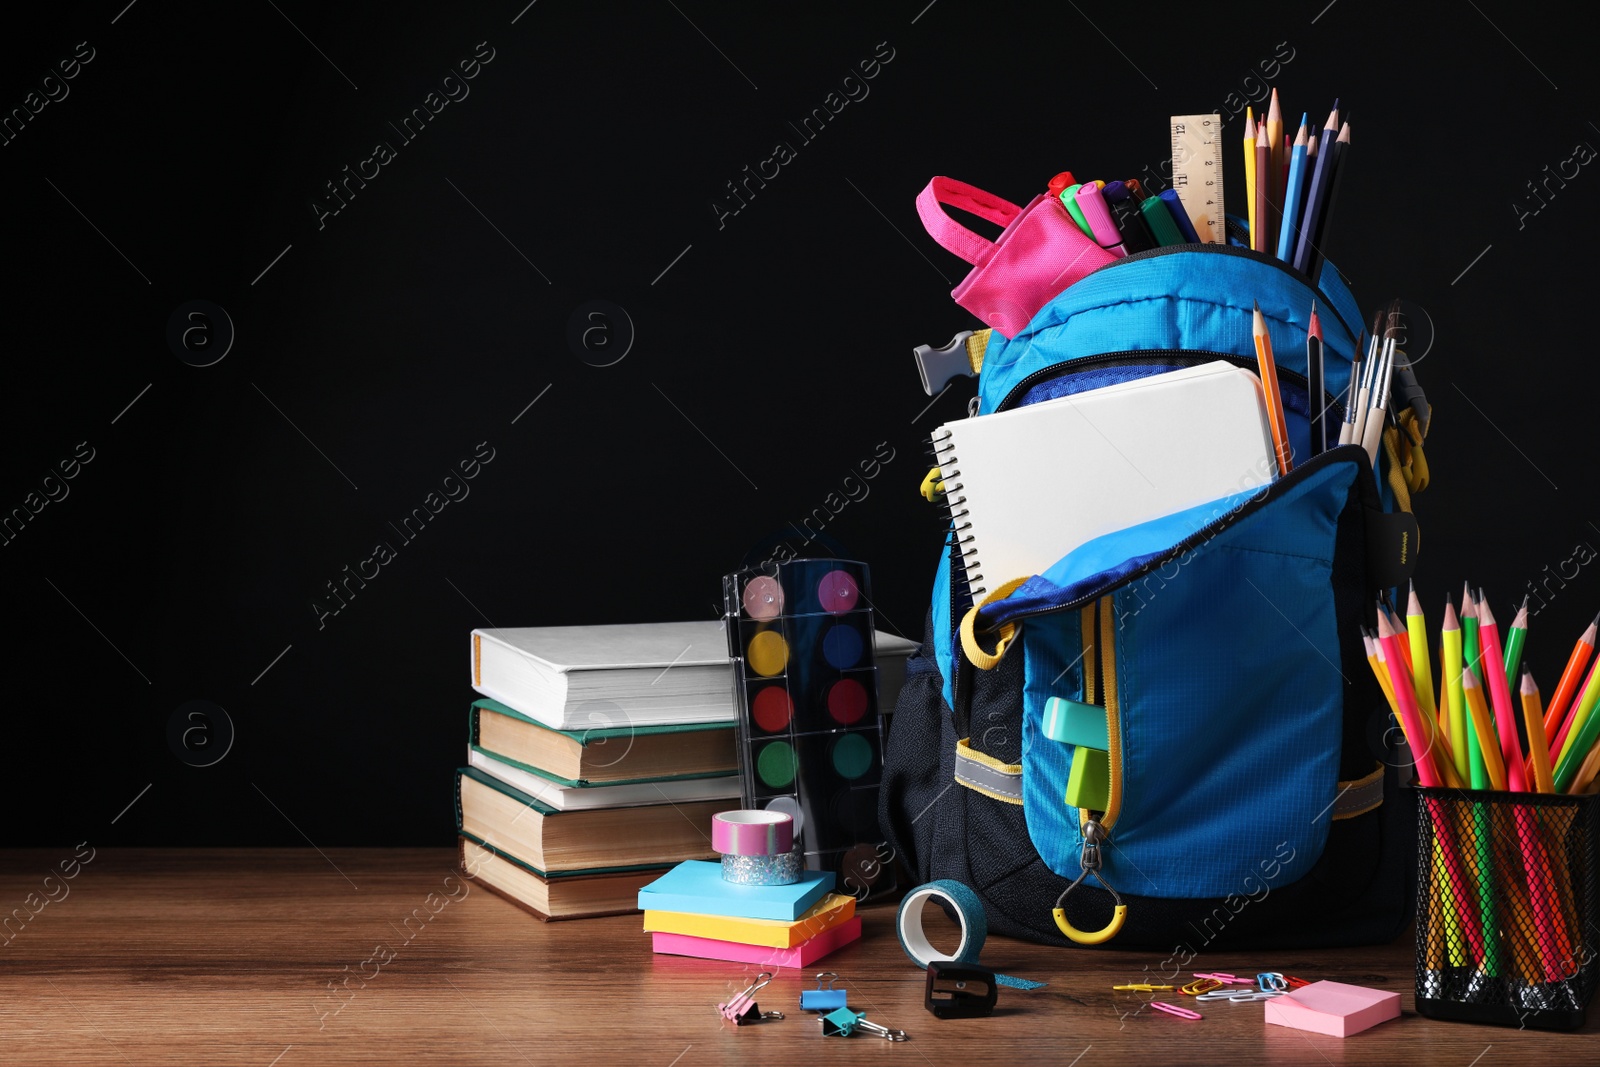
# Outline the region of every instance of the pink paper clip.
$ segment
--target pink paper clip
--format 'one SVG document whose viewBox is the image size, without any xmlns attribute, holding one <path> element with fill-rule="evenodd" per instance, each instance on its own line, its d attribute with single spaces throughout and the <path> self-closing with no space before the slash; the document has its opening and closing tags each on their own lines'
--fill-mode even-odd
<svg viewBox="0 0 1600 1067">
<path fill-rule="evenodd" d="M 1207 979 L 1219 982 L 1225 985 L 1237 984 L 1256 985 L 1255 979 L 1241 979 L 1230 973 L 1222 972 L 1203 973 L 1195 972 L 1194 977 L 1198 979 Z"/>
<path fill-rule="evenodd" d="M 1150 1001 L 1149 1006 L 1177 1017 L 1192 1020 L 1198 1020 L 1202 1018 L 1201 1013 L 1188 1009 L 1179 1007 L 1165 1002 L 1155 1001 Z"/>
</svg>

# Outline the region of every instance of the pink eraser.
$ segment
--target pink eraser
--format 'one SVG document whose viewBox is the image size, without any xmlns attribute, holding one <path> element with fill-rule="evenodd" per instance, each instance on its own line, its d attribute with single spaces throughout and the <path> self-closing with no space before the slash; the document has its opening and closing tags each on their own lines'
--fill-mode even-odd
<svg viewBox="0 0 1600 1067">
<path fill-rule="evenodd" d="M 1342 1038 L 1358 1033 L 1400 1015 L 1400 994 L 1330 981 L 1318 981 L 1264 1002 L 1266 1022 Z"/>
<path fill-rule="evenodd" d="M 846 922 L 825 930 L 792 948 L 775 948 L 657 931 L 652 934 L 653 952 L 660 954 L 691 956 L 708 959 L 757 964 L 764 966 L 796 968 L 804 967 L 858 939 L 861 934 L 861 919 L 857 915 Z"/>
</svg>

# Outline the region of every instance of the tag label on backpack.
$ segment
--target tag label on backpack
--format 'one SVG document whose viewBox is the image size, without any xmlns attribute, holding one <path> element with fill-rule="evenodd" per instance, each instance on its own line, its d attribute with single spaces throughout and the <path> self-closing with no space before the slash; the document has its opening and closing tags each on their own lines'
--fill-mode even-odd
<svg viewBox="0 0 1600 1067">
<path fill-rule="evenodd" d="M 1367 508 L 1365 514 L 1368 577 L 1370 585 L 1376 588 L 1389 588 L 1405 584 L 1414 572 L 1421 530 L 1414 514 L 1407 512 L 1388 512 Z"/>
</svg>

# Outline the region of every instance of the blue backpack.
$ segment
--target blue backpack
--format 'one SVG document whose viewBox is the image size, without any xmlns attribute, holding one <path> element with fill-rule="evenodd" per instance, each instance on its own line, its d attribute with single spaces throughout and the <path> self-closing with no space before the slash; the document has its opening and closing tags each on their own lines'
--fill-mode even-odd
<svg viewBox="0 0 1600 1067">
<path fill-rule="evenodd" d="M 1415 389 L 1408 409 L 1386 430 L 1377 474 L 1359 445 L 1332 447 L 1267 486 L 1090 541 L 1039 574 L 999 588 L 980 606 L 970 603 L 959 533 L 949 534 L 935 579 L 924 644 L 911 661 L 889 733 L 879 815 L 889 843 L 919 880 L 953 878 L 976 890 L 998 932 L 1045 942 L 1171 948 L 1179 969 L 1204 947 L 1306 947 L 1390 941 L 1408 922 L 1413 898 L 1415 814 L 1401 780 L 1396 734 L 1367 662 L 1359 628 L 1374 621 L 1374 594 L 1405 579 L 1418 546 L 1409 493 L 1425 485 L 1426 402 Z M 977 416 L 1219 359 L 1255 369 L 1250 311 L 1256 301 L 1270 323 L 1294 457 L 1309 457 L 1309 404 L 1329 404 L 1337 428 L 1353 355 L 1368 343 L 1356 302 L 1330 264 L 1316 283 L 1279 260 L 1241 247 L 1190 244 L 1133 254 L 1091 273 L 1049 301 L 1013 339 L 990 334 L 978 374 Z M 1111 791 L 1104 811 L 1079 810 L 1063 801 L 1074 749 L 1043 735 L 1047 699 L 1060 696 L 1106 709 Z M 1326 398 L 1309 397 L 1304 339 L 1314 296 L 1323 325 Z M 1018 457 L 1018 462 L 1071 462 L 1071 457 Z"/>
</svg>

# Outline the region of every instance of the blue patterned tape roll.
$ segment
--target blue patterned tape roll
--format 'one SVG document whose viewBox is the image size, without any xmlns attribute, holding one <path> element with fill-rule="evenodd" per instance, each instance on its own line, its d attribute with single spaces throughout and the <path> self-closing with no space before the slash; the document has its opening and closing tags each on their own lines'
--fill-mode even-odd
<svg viewBox="0 0 1600 1067">
<path fill-rule="evenodd" d="M 979 956 L 987 936 L 987 919 L 981 901 L 969 887 L 954 880 L 940 879 L 918 887 L 906 895 L 899 908 L 896 925 L 900 945 L 912 962 L 925 971 L 931 961 L 951 960 L 979 966 Z M 928 940 L 922 925 L 922 905 L 929 900 L 941 900 L 950 905 L 961 928 L 960 940 L 953 955 L 937 952 Z M 995 979 L 998 984 L 1021 989 L 1041 988 L 1045 983 L 996 974 Z"/>
</svg>

